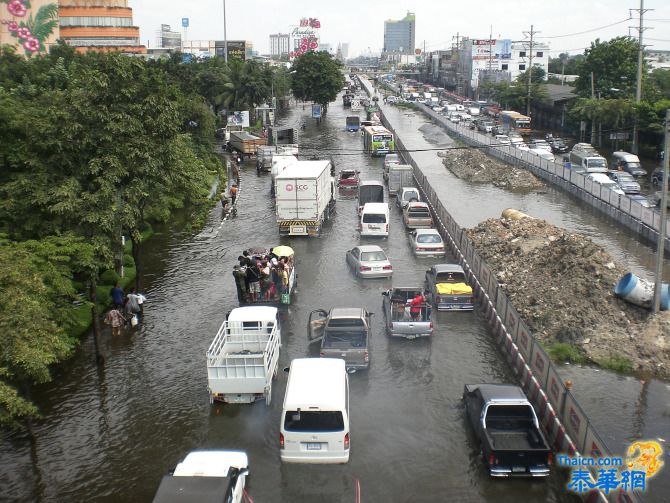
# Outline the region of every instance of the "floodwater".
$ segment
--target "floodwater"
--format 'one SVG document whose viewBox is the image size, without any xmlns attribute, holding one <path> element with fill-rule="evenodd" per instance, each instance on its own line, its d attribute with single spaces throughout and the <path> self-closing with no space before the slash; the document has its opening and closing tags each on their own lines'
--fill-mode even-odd
<svg viewBox="0 0 670 503">
<path fill-rule="evenodd" d="M 241 250 L 253 246 L 272 246 L 279 242 L 267 175 L 257 177 L 252 161 L 243 168 L 237 217 L 222 223 L 219 207 L 213 210 L 206 229 L 194 236 L 167 226 L 147 243 L 144 249 L 146 307 L 144 321 L 135 333 L 103 337 L 104 367 L 96 368 L 91 338 L 86 338 L 76 356 L 58 369 L 53 383 L 35 389 L 34 396 L 45 417 L 35 422 L 33 439 L 24 434 L 5 434 L 0 445 L 2 499 L 14 501 L 41 501 L 150 502 L 162 476 L 190 451 L 199 448 L 241 449 L 247 452 L 250 462 L 249 492 L 255 502 L 354 502 L 355 479 L 361 481 L 362 501 L 569 502 L 578 500 L 565 490 L 567 474 L 557 469 L 548 480 L 493 480 L 485 473 L 473 433 L 465 420 L 460 398 L 465 383 L 513 382 L 513 376 L 499 354 L 479 313 L 439 313 L 435 319 L 435 333 L 431 340 L 389 340 L 382 330 L 381 292 L 394 282 L 421 284 L 424 272 L 435 260 L 413 258 L 398 210 L 393 207 L 389 240 L 373 241 L 386 249 L 394 266 L 394 280 L 358 280 L 347 270 L 344 252 L 361 241 L 356 230 L 355 199 L 338 194 L 337 212 L 321 239 L 281 239 L 296 250 L 298 292 L 293 303 L 283 314 L 280 367 L 286 367 L 293 358 L 319 355 L 306 338 L 306 322 L 311 309 L 361 305 L 374 313 L 370 370 L 351 374 L 351 462 L 341 466 L 282 465 L 278 455 L 279 420 L 287 376 L 281 372 L 274 383 L 272 405 L 209 405 L 205 353 L 226 313 L 237 305 L 231 270 Z M 360 134 L 343 132 L 346 113 L 338 100 L 318 126 L 311 118 L 301 143 L 321 157 L 333 156 L 337 168 L 358 168 L 363 179 L 381 179 L 381 160 L 364 156 Z M 469 206 L 456 216 L 464 226 L 498 212 L 498 208 L 473 210 L 472 199 L 488 193 L 480 186 L 468 194 Z M 297 107 L 282 122 L 296 126 L 309 112 Z M 560 196 L 547 193 L 525 210 L 532 212 L 543 206 L 542 198 L 555 198 L 556 214 L 560 214 Z M 595 230 L 601 225 L 595 216 L 582 216 Z"/>
</svg>

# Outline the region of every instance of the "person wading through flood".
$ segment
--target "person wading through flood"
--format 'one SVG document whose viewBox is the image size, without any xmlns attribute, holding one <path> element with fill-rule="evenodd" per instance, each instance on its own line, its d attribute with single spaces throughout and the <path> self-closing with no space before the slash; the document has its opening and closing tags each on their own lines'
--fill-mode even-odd
<svg viewBox="0 0 670 503">
<path fill-rule="evenodd" d="M 115 306 L 107 313 L 105 319 L 105 323 L 111 325 L 112 329 L 112 336 L 116 336 L 120 334 L 120 330 L 126 319 L 121 313 L 120 309 Z"/>
<path fill-rule="evenodd" d="M 235 204 L 238 192 L 238 188 L 236 183 L 233 183 L 230 189 L 230 198 L 233 206 Z"/>
<path fill-rule="evenodd" d="M 259 268 L 257 264 L 253 264 L 246 268 L 246 277 L 248 281 L 249 288 L 250 302 L 256 302 L 259 300 L 260 286 L 260 278 L 261 274 Z"/>
</svg>

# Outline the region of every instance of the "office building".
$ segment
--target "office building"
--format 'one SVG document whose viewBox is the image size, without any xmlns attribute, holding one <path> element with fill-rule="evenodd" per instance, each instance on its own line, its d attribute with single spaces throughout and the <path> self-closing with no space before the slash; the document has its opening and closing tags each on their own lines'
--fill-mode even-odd
<svg viewBox="0 0 670 503">
<path fill-rule="evenodd" d="M 341 59 L 345 62 L 348 58 L 349 43 L 341 43 L 340 45 L 340 49 Z"/>
<path fill-rule="evenodd" d="M 404 19 L 398 20 L 388 20 L 384 22 L 384 41 L 383 52 L 395 52 L 405 54 L 413 54 L 415 49 L 415 13 L 408 12 Z"/>
<path fill-rule="evenodd" d="M 270 57 L 277 58 L 288 57 L 289 52 L 290 36 L 291 35 L 279 33 L 277 34 L 270 34 Z"/>
<path fill-rule="evenodd" d="M 59 0 L 59 11 L 60 39 L 72 46 L 79 52 L 86 52 L 91 50 L 108 52 L 117 51 L 128 53 L 146 53 L 146 47 L 140 44 L 140 34 L 139 27 L 133 25 L 132 8 L 128 7 L 128 0 Z"/>
</svg>

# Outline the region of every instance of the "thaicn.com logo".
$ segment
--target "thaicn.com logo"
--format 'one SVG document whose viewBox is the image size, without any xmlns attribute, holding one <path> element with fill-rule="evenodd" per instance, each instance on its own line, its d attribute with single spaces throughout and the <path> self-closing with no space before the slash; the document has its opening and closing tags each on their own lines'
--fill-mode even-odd
<svg viewBox="0 0 670 503">
<path fill-rule="evenodd" d="M 584 493 L 595 489 L 607 494 L 611 491 L 618 490 L 627 492 L 647 490 L 647 481 L 655 476 L 663 466 L 663 449 L 657 441 L 639 441 L 631 444 L 627 450 L 625 459 L 618 457 L 590 457 L 559 455 L 557 457 L 558 465 L 571 468 L 572 472 L 567 487 L 571 490 L 578 493 Z"/>
</svg>

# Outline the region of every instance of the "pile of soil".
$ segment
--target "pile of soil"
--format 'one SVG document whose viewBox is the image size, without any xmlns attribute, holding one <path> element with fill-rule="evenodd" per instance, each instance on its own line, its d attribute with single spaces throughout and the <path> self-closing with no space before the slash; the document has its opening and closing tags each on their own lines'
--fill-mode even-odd
<svg viewBox="0 0 670 503">
<path fill-rule="evenodd" d="M 515 167 L 489 156 L 482 150 L 471 148 L 464 148 L 460 149 L 451 149 L 444 152 L 439 152 L 438 156 L 442 157 L 444 165 L 457 177 L 470 182 L 481 183 L 491 183 L 498 187 L 513 190 L 535 190 L 545 186 L 543 182 L 531 173 L 523 169 Z"/>
<path fill-rule="evenodd" d="M 524 218 L 520 220 L 490 219 L 467 231 L 477 250 L 493 271 L 500 285 L 536 337 L 546 344 L 557 342 L 568 343 L 580 349 L 592 362 L 602 362 L 614 357 L 626 357 L 632 362 L 633 370 L 666 378 L 670 378 L 670 312 L 666 311 L 652 317 L 650 311 L 628 303 L 613 294 L 614 285 L 628 271 L 615 263 L 606 251 L 586 236 L 567 232 L 540 219 Z"/>
</svg>

